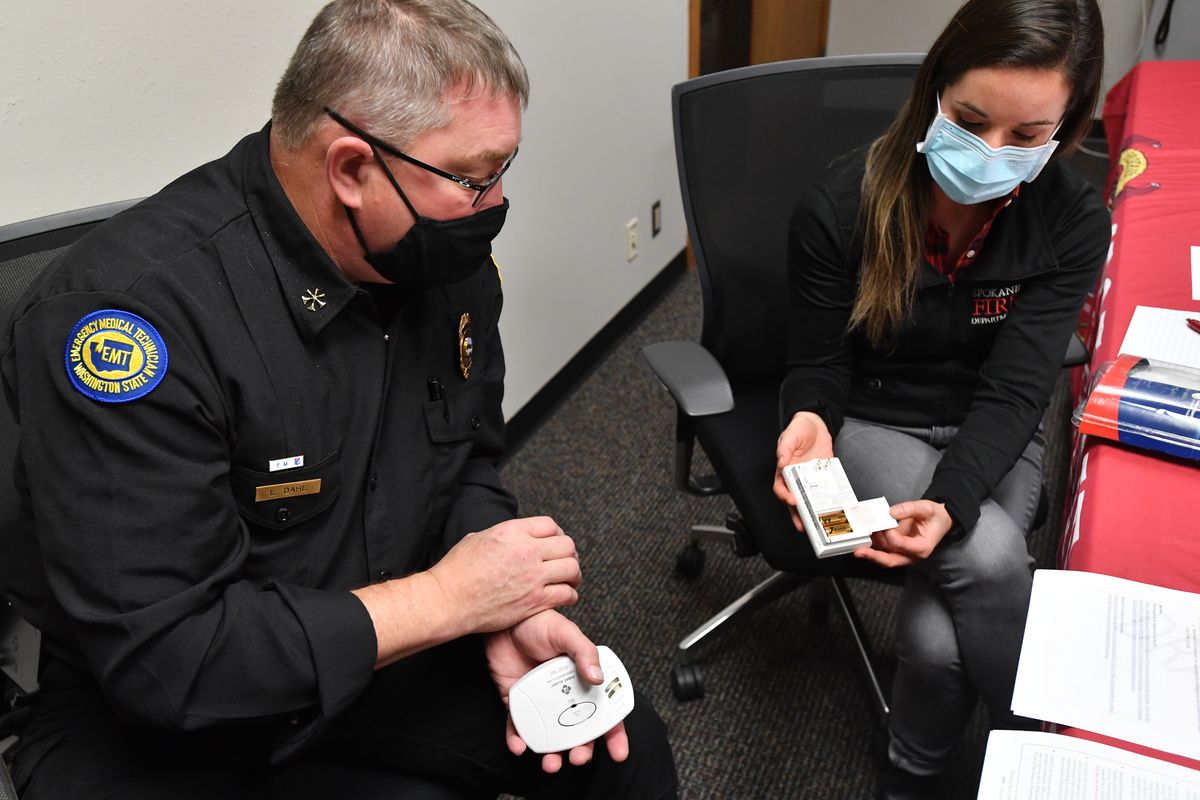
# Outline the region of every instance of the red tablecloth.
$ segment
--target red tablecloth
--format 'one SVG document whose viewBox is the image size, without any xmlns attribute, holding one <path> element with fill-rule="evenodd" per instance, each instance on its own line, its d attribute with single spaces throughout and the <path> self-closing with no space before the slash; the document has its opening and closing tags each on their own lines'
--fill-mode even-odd
<svg viewBox="0 0 1200 800">
<path fill-rule="evenodd" d="M 1085 310 L 1084 331 L 1094 347 L 1090 364 L 1076 387 L 1085 387 L 1089 372 L 1116 356 L 1136 305 L 1195 310 L 1200 317 L 1200 61 L 1164 61 L 1139 63 L 1107 96 L 1103 114 L 1110 150 L 1119 154 L 1109 175 L 1109 198 L 1113 211 L 1112 248 L 1100 285 Z M 1071 492 L 1059 557 L 1060 566 L 1115 576 L 1200 593 L 1200 463 L 1167 458 L 1096 438 L 1076 436 L 1072 465 Z M 1122 742 L 1077 729 L 1063 728 L 1060 732 L 1105 742 L 1200 769 L 1200 762 Z"/>
</svg>

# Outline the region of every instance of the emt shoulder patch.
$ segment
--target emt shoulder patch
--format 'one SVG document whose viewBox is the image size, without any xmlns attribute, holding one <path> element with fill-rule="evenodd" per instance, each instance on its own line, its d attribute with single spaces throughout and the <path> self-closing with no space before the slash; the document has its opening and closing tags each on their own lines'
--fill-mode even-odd
<svg viewBox="0 0 1200 800">
<path fill-rule="evenodd" d="M 102 309 L 88 314 L 78 321 L 67 338 L 64 358 L 68 378 L 76 390 L 94 400 L 106 403 L 121 403 L 141 398 L 157 387 L 167 371 L 168 353 L 162 337 L 150 323 L 135 314 L 114 309 Z"/>
</svg>

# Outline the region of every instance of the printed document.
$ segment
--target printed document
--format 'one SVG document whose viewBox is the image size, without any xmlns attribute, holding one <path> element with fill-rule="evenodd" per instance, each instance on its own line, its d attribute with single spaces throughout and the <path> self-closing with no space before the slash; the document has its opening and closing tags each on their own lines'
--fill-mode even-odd
<svg viewBox="0 0 1200 800">
<path fill-rule="evenodd" d="M 1162 308 L 1138 305 L 1135 309 L 1119 352 L 1154 360 L 1167 362 L 1200 369 L 1200 335 L 1188 327 L 1187 320 L 1200 317 L 1200 311 Z"/>
<path fill-rule="evenodd" d="M 1040 570 L 1036 571 L 1011 710 L 1023 716 L 1068 725 L 1194 759 L 1200 759 L 1200 595 L 1082 571 Z"/>
<path fill-rule="evenodd" d="M 1024 731 L 995 730 L 990 733 L 977 800 L 1176 800 L 1200 800 L 1200 773 L 1182 766 L 1095 742 L 1056 734 Z"/>
</svg>

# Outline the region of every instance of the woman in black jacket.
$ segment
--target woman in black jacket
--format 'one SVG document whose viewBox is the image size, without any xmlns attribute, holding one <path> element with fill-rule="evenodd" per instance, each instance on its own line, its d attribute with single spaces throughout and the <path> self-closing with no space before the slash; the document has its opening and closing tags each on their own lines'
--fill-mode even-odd
<svg viewBox="0 0 1200 800">
<path fill-rule="evenodd" d="M 880 777 L 879 797 L 919 797 L 934 786 L 979 697 L 984 698 L 994 727 L 1028 726 L 1009 709 L 1031 583 L 1031 561 L 1025 543 L 1038 500 L 1043 445 L 1038 428 L 1085 294 L 1093 286 L 1109 245 L 1109 216 L 1097 192 L 1054 158 L 1075 148 L 1090 127 L 1098 96 L 1103 57 L 1102 21 L 1095 0 L 968 0 L 936 40 L 919 71 L 911 97 L 887 132 L 870 147 L 837 160 L 821 183 L 809 189 L 795 210 L 790 227 L 789 272 L 792 312 L 788 372 L 780 394 L 784 425 L 777 449 L 776 495 L 794 504 L 777 470 L 790 463 L 838 455 L 859 497 L 887 496 L 899 524 L 853 554 L 888 567 L 909 566 L 898 616 L 898 669 L 893 690 L 888 767 Z"/>
</svg>

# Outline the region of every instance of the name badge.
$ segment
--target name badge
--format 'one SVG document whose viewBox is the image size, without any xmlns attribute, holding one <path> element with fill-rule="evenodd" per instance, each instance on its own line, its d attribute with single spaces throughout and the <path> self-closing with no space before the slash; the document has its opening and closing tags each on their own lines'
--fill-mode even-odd
<svg viewBox="0 0 1200 800">
<path fill-rule="evenodd" d="M 321 478 L 309 480 L 261 486 L 255 487 L 255 502 L 262 502 L 290 497 L 317 494 L 321 491 Z"/>
<path fill-rule="evenodd" d="M 299 455 L 281 459 L 271 460 L 268 465 L 269 472 L 272 472 L 296 468 L 304 466 L 304 455 Z"/>
</svg>

